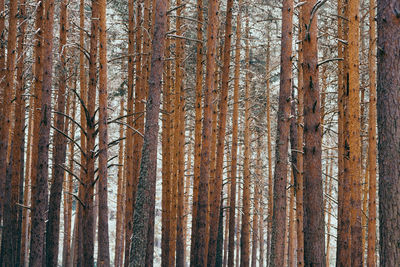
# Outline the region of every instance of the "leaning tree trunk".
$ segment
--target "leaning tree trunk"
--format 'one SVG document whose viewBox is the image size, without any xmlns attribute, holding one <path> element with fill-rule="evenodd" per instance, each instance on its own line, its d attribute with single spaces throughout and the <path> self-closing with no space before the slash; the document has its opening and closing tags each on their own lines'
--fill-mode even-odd
<svg viewBox="0 0 400 267">
<path fill-rule="evenodd" d="M 377 24 L 378 40 L 377 44 L 378 50 L 378 75 L 377 98 L 377 113 L 379 144 L 378 142 L 379 160 L 379 211 L 380 233 L 380 266 L 396 266 L 400 261 L 400 251 L 399 247 L 400 233 L 400 155 L 399 151 L 400 143 L 400 56 L 400 44 L 398 36 L 400 36 L 400 5 L 399 1 L 393 0 L 378 0 L 377 19 Z"/>
</svg>

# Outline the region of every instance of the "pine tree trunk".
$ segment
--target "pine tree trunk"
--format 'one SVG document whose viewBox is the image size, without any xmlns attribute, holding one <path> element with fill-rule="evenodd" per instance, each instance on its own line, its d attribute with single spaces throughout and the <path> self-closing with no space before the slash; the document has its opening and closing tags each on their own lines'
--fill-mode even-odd
<svg viewBox="0 0 400 267">
<path fill-rule="evenodd" d="M 172 175 L 171 170 L 171 140 L 171 100 L 171 65 L 168 60 L 164 65 L 164 81 L 165 81 L 163 89 L 163 109 L 166 111 L 163 113 L 162 146 L 162 157 L 163 161 L 162 170 L 162 239 L 161 249 L 162 251 L 161 262 L 162 267 L 168 267 L 170 258 L 170 244 L 171 222 L 170 223 L 172 197 L 171 184 Z M 165 53 L 165 58 L 170 58 L 170 41 L 168 38 L 165 43 L 166 48 Z M 170 26 L 169 18 L 167 16 L 167 30 L 169 30 Z M 167 3 L 167 10 L 169 7 L 169 3 Z"/>
<path fill-rule="evenodd" d="M 197 209 L 197 215 L 195 219 L 197 225 L 192 234 L 192 238 L 195 239 L 194 252 L 194 259 L 190 266 L 206 266 L 207 262 L 207 256 L 206 251 L 207 243 L 207 219 L 208 197 L 209 169 L 210 162 L 211 136 L 211 122 L 212 103 L 211 103 L 214 84 L 217 33 L 218 17 L 218 0 L 210 0 L 208 8 L 208 18 L 209 20 L 207 30 L 207 54 L 206 75 L 203 108 L 203 119 L 202 142 L 200 166 L 199 186 L 198 190 Z"/>
<path fill-rule="evenodd" d="M 293 0 L 287 0 L 283 2 L 282 16 L 283 20 L 282 26 L 281 63 L 281 71 L 280 86 L 277 128 L 277 141 L 275 157 L 274 190 L 273 216 L 272 218 L 271 257 L 269 262 L 270 266 L 283 266 L 285 257 L 284 253 L 286 226 L 286 197 L 287 169 L 288 165 L 287 161 L 288 155 L 288 143 L 290 127 L 291 90 L 292 82 L 292 54 Z"/>
<path fill-rule="evenodd" d="M 241 38 L 241 20 L 240 11 L 242 7 L 242 0 L 239 0 L 239 10 L 238 14 L 236 18 L 236 39 L 235 43 L 234 76 L 234 87 L 233 104 L 232 127 L 232 137 L 231 158 L 230 175 L 231 183 L 230 187 L 229 214 L 229 231 L 228 254 L 228 266 L 230 267 L 234 266 L 235 252 L 235 231 L 236 209 L 237 175 L 238 139 L 238 128 L 239 120 L 238 122 L 239 102 L 239 90 L 240 68 L 240 50 L 241 46 L 240 42 Z"/>
<path fill-rule="evenodd" d="M 98 229 L 98 256 L 97 265 L 106 267 L 110 266 L 110 262 L 108 224 L 108 204 L 107 199 L 108 189 L 108 128 L 107 124 L 108 114 L 108 101 L 107 66 L 107 35 L 106 31 L 107 27 L 106 23 L 107 19 L 106 16 L 107 0 L 99 0 L 99 62 L 100 66 L 99 77 L 99 162 L 98 160 L 99 177 L 98 184 L 99 182 L 98 193 L 99 205 L 98 212 L 99 216 Z"/>
<path fill-rule="evenodd" d="M 400 262 L 399 239 L 400 241 L 400 193 L 400 185 L 399 181 L 400 167 L 400 156 L 399 152 L 400 142 L 400 93 L 399 89 L 400 85 L 400 56 L 398 52 L 400 48 L 400 44 L 398 38 L 400 31 L 399 11 L 400 9 L 399 2 L 394 0 L 379 0 L 377 8 L 377 26 L 378 39 L 377 43 L 378 51 L 378 61 L 377 110 L 378 132 L 379 140 L 378 147 L 379 155 L 378 159 L 380 172 L 379 177 L 379 211 L 380 233 L 380 266 L 394 266 Z"/>
<path fill-rule="evenodd" d="M 370 0 L 369 5 L 369 50 L 368 54 L 369 70 L 369 104 L 368 127 L 368 166 L 369 184 L 368 193 L 369 197 L 368 202 L 368 227 L 367 231 L 368 235 L 367 248 L 367 266 L 372 267 L 376 267 L 376 191 L 376 180 L 377 172 L 376 159 L 377 155 L 376 140 L 376 68 L 375 62 L 376 44 L 375 3 L 375 0 Z"/>
<path fill-rule="evenodd" d="M 67 50 L 66 46 L 67 40 L 68 22 L 67 1 L 63 0 L 61 4 L 60 19 L 60 42 L 59 47 L 60 61 L 59 84 L 57 99 L 57 105 L 54 125 L 55 125 L 53 156 L 53 167 L 50 193 L 48 217 L 46 233 L 46 264 L 49 266 L 56 266 L 58 261 L 59 236 L 60 224 L 60 208 L 64 175 L 64 171 L 62 167 L 65 163 L 67 139 L 62 134 L 68 134 L 65 125 L 65 120 L 66 90 L 67 68 L 66 70 Z"/>
<path fill-rule="evenodd" d="M 218 134 L 217 139 L 217 149 L 215 173 L 215 182 L 212 186 L 215 193 L 211 197 L 211 203 L 210 218 L 211 216 L 208 250 L 208 266 L 214 266 L 216 259 L 216 251 L 218 228 L 222 188 L 222 176 L 223 168 L 224 150 L 226 127 L 228 92 L 229 75 L 231 44 L 232 26 L 232 22 L 233 0 L 227 0 L 227 12 L 225 24 L 225 31 L 223 57 L 222 80 L 222 85 L 219 103 Z"/>
<path fill-rule="evenodd" d="M 148 239 L 148 233 L 150 213 L 154 212 L 156 183 L 157 151 L 157 145 L 159 125 L 158 123 L 160 106 L 160 97 L 162 84 L 163 62 L 165 46 L 164 44 L 166 31 L 166 14 L 167 2 L 162 0 L 156 0 L 156 6 L 155 27 L 153 41 L 150 76 L 149 77 L 149 92 L 146 110 L 146 122 L 141 164 L 140 175 L 136 205 L 133 222 L 134 222 L 131 251 L 130 252 L 130 266 L 144 266 L 146 261 L 146 254 Z"/>
<path fill-rule="evenodd" d="M 39 135 L 38 152 L 37 156 L 38 158 L 37 166 L 36 189 L 33 195 L 32 224 L 31 232 L 30 255 L 30 266 L 38 266 L 44 264 L 46 255 L 44 251 L 45 245 L 45 235 L 47 214 L 46 214 L 48 199 L 48 157 L 51 117 L 51 102 L 52 80 L 53 55 L 52 51 L 53 45 L 54 2 L 53 0 L 48 0 L 45 4 L 45 18 L 43 32 L 44 41 L 43 46 L 43 54 L 45 55 L 42 62 L 43 66 L 43 77 L 41 103 L 41 115 Z"/>
<path fill-rule="evenodd" d="M 303 29 L 302 35 L 303 57 L 302 72 L 303 70 L 304 102 L 304 139 L 305 143 L 304 148 L 304 266 L 325 266 L 324 243 L 325 235 L 323 205 L 323 193 L 321 161 L 321 143 L 322 139 L 320 123 L 320 94 L 318 82 L 317 27 L 317 15 L 315 14 L 312 20 L 311 19 L 311 14 L 316 2 L 313 0 L 302 6 L 302 23 L 309 25 Z M 312 24 L 307 24 L 310 20 Z"/>
<path fill-rule="evenodd" d="M 244 147 L 243 174 L 243 194 L 241 234 L 240 245 L 240 266 L 249 266 L 250 262 L 250 193 L 250 147 L 250 98 L 250 63 L 249 30 L 249 15 L 246 9 L 246 18 L 245 37 L 246 41 L 245 56 L 245 69 L 246 73 L 245 78 L 245 112 Z"/>
<path fill-rule="evenodd" d="M 135 57 L 135 23 L 134 19 L 135 7 L 133 0 L 129 0 L 128 5 L 129 18 L 128 27 L 128 37 L 129 41 L 128 46 L 128 63 L 127 104 L 127 125 L 129 126 L 126 131 L 125 156 L 126 165 L 124 166 L 125 184 L 125 198 L 124 231 L 125 233 L 124 238 L 125 248 L 123 245 L 123 258 L 120 262 L 124 262 L 124 266 L 127 267 L 129 263 L 129 250 L 130 240 L 132 233 L 133 203 L 134 180 L 132 170 L 133 172 L 133 153 L 134 131 L 129 128 L 134 128 L 134 120 L 138 115 L 134 114 L 134 78 L 135 60 L 137 70 L 140 70 L 140 56 L 139 51 Z M 139 38 L 136 44 L 140 49 L 140 27 L 138 27 L 136 33 L 136 38 Z M 142 16 L 139 11 L 137 17 Z M 138 12 L 139 10 L 140 4 L 138 7 Z"/>
</svg>

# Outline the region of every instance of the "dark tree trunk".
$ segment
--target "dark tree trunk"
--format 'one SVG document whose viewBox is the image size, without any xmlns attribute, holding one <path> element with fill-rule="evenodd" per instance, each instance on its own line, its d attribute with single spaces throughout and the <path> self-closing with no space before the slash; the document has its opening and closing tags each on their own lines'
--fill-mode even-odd
<svg viewBox="0 0 400 267">
<path fill-rule="evenodd" d="M 39 133 L 38 155 L 36 185 L 36 189 L 33 196 L 32 223 L 31 232 L 30 255 L 29 266 L 42 266 L 45 262 L 45 236 L 48 202 L 48 162 L 49 144 L 51 117 L 51 103 L 53 55 L 52 51 L 53 45 L 54 4 L 54 0 L 49 0 L 45 2 L 45 10 L 44 31 L 43 35 L 44 39 L 43 54 L 43 80 L 42 87 L 41 110 L 41 117 Z"/>
<path fill-rule="evenodd" d="M 377 96 L 378 132 L 379 140 L 378 144 L 379 160 L 379 211 L 380 233 L 380 266 L 395 266 L 399 264 L 400 260 L 400 189 L 400 101 L 400 42 L 398 37 L 400 36 L 400 2 L 396 0 L 378 0 L 377 18 L 378 46 L 378 73 Z"/>
<path fill-rule="evenodd" d="M 139 182 L 134 214 L 133 221 L 133 232 L 129 258 L 129 266 L 145 266 L 146 258 L 147 243 L 152 241 L 148 237 L 149 220 L 152 215 L 149 213 L 154 212 L 156 184 L 157 150 L 159 123 L 158 124 L 160 105 L 160 97 L 162 84 L 163 62 L 165 46 L 164 44 L 166 31 L 166 18 L 167 1 L 163 0 L 157 0 L 155 10 L 155 28 L 154 32 L 150 74 L 149 79 L 149 95 L 146 108 L 146 121 Z"/>
</svg>

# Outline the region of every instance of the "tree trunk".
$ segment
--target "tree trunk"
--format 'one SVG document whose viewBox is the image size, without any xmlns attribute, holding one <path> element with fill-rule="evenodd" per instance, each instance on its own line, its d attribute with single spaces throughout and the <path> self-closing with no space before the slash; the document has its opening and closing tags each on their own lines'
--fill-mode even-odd
<svg viewBox="0 0 400 267">
<path fill-rule="evenodd" d="M 368 137 L 368 164 L 369 186 L 368 193 L 369 197 L 368 204 L 368 227 L 367 258 L 367 266 L 372 267 L 376 267 L 376 188 L 376 180 L 377 176 L 376 159 L 377 154 L 376 141 L 376 67 L 375 63 L 376 43 L 375 6 L 375 0 L 370 0 L 369 5 L 369 50 L 368 54 L 369 70 L 369 94 Z"/>
<path fill-rule="evenodd" d="M 274 198 L 272 224 L 271 251 L 270 266 L 284 266 L 284 253 L 286 225 L 286 194 L 287 172 L 288 144 L 290 125 L 291 92 L 292 80 L 292 54 L 293 0 L 285 0 L 283 3 L 282 15 L 283 21 L 282 20 L 281 71 L 279 101 L 277 128 L 277 141 L 275 157 L 274 190 Z"/>
<path fill-rule="evenodd" d="M 154 208 L 150 207 L 155 205 L 156 178 L 157 156 L 157 145 L 159 125 L 158 123 L 160 106 L 160 97 L 162 84 L 161 80 L 163 71 L 163 60 L 165 47 L 164 43 L 166 31 L 166 13 L 167 5 L 166 1 L 160 0 L 156 0 L 156 6 L 155 27 L 153 41 L 151 64 L 151 69 L 149 79 L 149 95 L 146 110 L 146 121 L 144 141 L 141 164 L 140 175 L 136 205 L 133 222 L 134 222 L 130 260 L 130 266 L 145 266 L 148 238 L 148 221 Z"/>
<path fill-rule="evenodd" d="M 43 78 L 41 104 L 41 117 L 39 134 L 37 171 L 36 184 L 36 189 L 33 196 L 33 200 L 32 221 L 30 251 L 30 266 L 38 266 L 44 264 L 46 253 L 43 251 L 45 247 L 45 238 L 46 222 L 47 216 L 46 212 L 48 200 L 48 157 L 51 116 L 51 101 L 52 79 L 53 55 L 52 51 L 53 45 L 54 0 L 48 0 L 45 4 L 45 20 L 43 32 L 44 41 L 43 52 L 44 55 L 43 60 Z"/>
<path fill-rule="evenodd" d="M 161 262 L 162 267 L 169 267 L 170 247 L 170 242 L 171 224 L 170 220 L 171 214 L 171 204 L 172 200 L 171 182 L 172 177 L 171 168 L 171 128 L 171 77 L 171 65 L 168 60 L 164 65 L 164 81 L 165 81 L 163 89 L 163 109 L 167 112 L 163 113 L 162 146 L 162 155 L 163 160 L 162 171 L 162 237 L 161 251 L 162 249 Z M 166 43 L 165 58 L 170 58 L 170 40 L 167 38 Z M 167 30 L 169 30 L 170 26 L 169 18 L 167 16 Z M 169 3 L 167 3 L 167 9 L 169 9 Z"/>
<path fill-rule="evenodd" d="M 379 160 L 379 211 L 380 233 L 380 266 L 394 266 L 400 262 L 400 252 L 399 248 L 400 232 L 400 185 L 399 181 L 400 167 L 400 157 L 399 153 L 400 141 L 400 93 L 399 89 L 400 85 L 400 56 L 398 52 L 400 48 L 400 44 L 398 38 L 400 31 L 399 11 L 400 9 L 399 2 L 394 0 L 379 0 L 377 8 L 378 56 L 377 114 L 379 143 L 378 142 Z"/>
<path fill-rule="evenodd" d="M 203 119 L 202 142 L 200 166 L 199 186 L 198 190 L 197 211 L 197 215 L 195 219 L 197 225 L 192 234 L 192 238 L 195 239 L 194 252 L 194 259 L 190 266 L 206 266 L 207 260 L 206 248 L 207 221 L 208 195 L 209 172 L 211 141 L 211 120 L 212 104 L 211 102 L 214 83 L 216 51 L 217 29 L 218 21 L 218 0 L 210 0 L 208 8 L 208 16 L 209 22 L 207 28 L 207 55 L 206 74 L 203 109 Z"/>
<path fill-rule="evenodd" d="M 214 194 L 211 198 L 211 203 L 210 218 L 211 216 L 208 250 L 208 258 L 207 260 L 208 266 L 214 266 L 216 259 L 216 251 L 218 228 L 222 188 L 222 179 L 224 152 L 224 147 L 226 128 L 226 124 L 227 108 L 229 75 L 231 44 L 232 26 L 232 22 L 233 0 L 227 0 L 227 12 L 225 26 L 224 48 L 222 76 L 222 85 L 219 103 L 218 133 L 217 140 L 217 149 L 215 175 L 215 182 L 212 186 L 214 187 Z"/>
<path fill-rule="evenodd" d="M 316 13 L 311 20 L 311 18 L 316 1 L 313 0 L 302 6 L 302 22 L 308 27 L 304 27 L 302 32 L 303 60 L 302 69 L 303 73 L 304 99 L 304 139 L 305 143 L 304 148 L 304 262 L 305 266 L 325 266 L 324 243 L 325 235 L 323 205 L 323 192 L 321 162 L 321 143 L 322 139 L 320 123 L 320 94 L 318 82 L 317 27 L 317 17 Z M 312 24 L 307 24 L 310 20 Z"/>
<path fill-rule="evenodd" d="M 108 114 L 107 61 L 107 49 L 106 16 L 107 0 L 99 0 L 99 62 L 100 66 L 99 77 L 99 162 L 98 160 L 99 177 L 98 184 L 99 182 L 98 193 L 99 205 L 98 212 L 99 216 L 98 227 L 98 256 L 97 265 L 106 267 L 110 266 L 109 239 L 108 228 L 108 205 L 107 201 L 108 187 L 108 165 L 108 128 L 107 124 Z"/>
<path fill-rule="evenodd" d="M 63 166 L 65 162 L 67 141 L 63 134 L 68 134 L 66 130 L 64 113 L 65 113 L 67 68 L 66 70 L 67 50 L 66 46 L 67 40 L 68 22 L 67 1 L 63 0 L 61 4 L 60 19 L 60 42 L 59 46 L 60 62 L 59 84 L 57 100 L 57 112 L 54 124 L 56 129 L 54 135 L 53 162 L 52 181 L 50 191 L 49 207 L 46 234 L 46 264 L 49 266 L 57 266 L 58 259 L 60 214 L 60 208 L 64 175 Z"/>
<path fill-rule="evenodd" d="M 242 6 L 242 0 L 239 0 L 239 10 L 238 14 L 236 18 L 236 35 L 235 48 L 234 87 L 233 104 L 232 127 L 232 139 L 231 158 L 230 175 L 231 183 L 230 188 L 229 221 L 229 231 L 228 254 L 228 266 L 230 267 L 234 266 L 235 252 L 235 222 L 236 206 L 237 170 L 237 161 L 238 139 L 238 128 L 239 120 L 238 122 L 239 102 L 239 90 L 240 68 L 240 54 L 241 26 L 241 18 L 240 13 Z"/>
<path fill-rule="evenodd" d="M 250 199 L 251 195 L 250 190 L 250 135 L 250 98 L 250 63 L 249 30 L 249 15 L 246 9 L 246 21 L 245 36 L 246 40 L 245 61 L 245 69 L 246 73 L 245 80 L 245 112 L 244 147 L 243 175 L 243 194 L 241 235 L 240 244 L 240 266 L 244 267 L 249 266 L 250 262 Z"/>
</svg>

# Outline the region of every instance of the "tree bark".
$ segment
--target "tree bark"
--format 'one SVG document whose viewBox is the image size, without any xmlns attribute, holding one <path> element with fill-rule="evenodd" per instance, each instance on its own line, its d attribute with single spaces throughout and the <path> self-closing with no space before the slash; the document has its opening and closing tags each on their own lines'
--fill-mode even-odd
<svg viewBox="0 0 400 267">
<path fill-rule="evenodd" d="M 159 126 L 158 122 L 159 116 L 161 87 L 162 87 L 163 60 L 165 47 L 164 43 L 166 31 L 166 14 L 167 2 L 164 0 L 156 0 L 156 6 L 155 27 L 153 41 L 150 76 L 149 77 L 149 95 L 146 110 L 146 121 L 144 141 L 141 164 L 140 175 L 136 205 L 133 222 L 134 222 L 130 260 L 130 266 L 145 266 L 148 238 L 148 221 L 154 208 L 150 207 L 155 205 L 156 178 L 157 156 L 157 143 Z"/>
<path fill-rule="evenodd" d="M 33 196 L 33 200 L 32 221 L 30 251 L 30 266 L 38 266 L 44 264 L 46 253 L 43 251 L 45 247 L 45 238 L 46 222 L 47 216 L 46 212 L 48 200 L 48 157 L 51 116 L 51 101 L 52 79 L 53 55 L 52 51 L 53 45 L 54 4 L 54 0 L 48 0 L 45 4 L 45 17 L 43 33 L 44 40 L 43 53 L 45 55 L 43 59 L 43 78 L 41 104 L 41 117 L 39 134 L 37 171 L 36 184 L 36 189 Z"/>
<path fill-rule="evenodd" d="M 238 128 L 239 120 L 238 122 L 239 102 L 239 90 L 240 68 L 240 52 L 241 44 L 240 46 L 241 36 L 241 16 L 242 0 L 239 0 L 239 11 L 236 17 L 236 39 L 235 43 L 234 76 L 234 87 L 233 104 L 232 127 L 232 137 L 231 158 L 230 175 L 231 183 L 230 188 L 229 221 L 229 231 L 228 254 L 228 266 L 230 267 L 234 266 L 235 252 L 235 228 L 236 210 L 237 166 L 238 135 Z"/>
<path fill-rule="evenodd" d="M 275 156 L 274 190 L 273 211 L 272 224 L 271 251 L 269 264 L 272 266 L 284 266 L 284 255 L 286 224 L 286 191 L 288 159 L 288 148 L 290 125 L 290 119 L 292 76 L 292 54 L 293 0 L 286 0 L 283 2 L 282 15 L 283 20 L 282 23 L 281 58 L 281 68 L 280 87 L 277 126 L 277 140 Z"/>
<path fill-rule="evenodd" d="M 400 185 L 399 181 L 400 175 L 400 157 L 399 153 L 400 141 L 400 93 L 399 89 L 400 85 L 400 56 L 398 52 L 400 48 L 399 40 L 397 37 L 400 33 L 400 22 L 399 18 L 400 2 L 393 0 L 379 0 L 377 3 L 378 60 L 377 109 L 378 133 L 379 138 L 378 147 L 379 156 L 378 158 L 380 174 L 379 185 L 380 258 L 380 266 L 394 266 L 400 262 L 400 251 L 399 247 L 400 233 Z"/>
<path fill-rule="evenodd" d="M 211 120 L 212 104 L 211 102 L 214 83 L 216 51 L 217 29 L 218 21 L 218 0 L 210 0 L 208 8 L 208 18 L 209 20 L 207 28 L 207 48 L 206 81 L 205 86 L 203 108 L 203 119 L 202 142 L 200 166 L 199 186 L 198 191 L 197 209 L 196 226 L 192 235 L 195 240 L 194 252 L 194 259 L 190 266 L 206 266 L 207 262 L 207 256 L 206 252 L 207 219 L 208 197 L 209 172 L 211 141 Z"/>
<path fill-rule="evenodd" d="M 62 133 L 67 134 L 64 117 L 66 101 L 66 87 L 67 71 L 66 67 L 67 53 L 67 49 L 66 45 L 67 41 L 68 24 L 67 1 L 63 0 L 61 3 L 60 20 L 60 42 L 59 47 L 60 61 L 59 84 L 57 99 L 57 112 L 54 123 L 56 130 L 54 134 L 53 162 L 52 181 L 50 191 L 48 218 L 46 232 L 46 264 L 49 266 L 57 266 L 58 259 L 60 214 L 60 208 L 62 193 L 62 189 L 64 177 L 64 173 L 63 166 L 65 162 L 67 141 Z M 57 130 L 61 131 L 63 133 L 58 132 Z"/>
<path fill-rule="evenodd" d="M 317 1 L 313 0 L 302 6 L 302 22 L 305 25 L 302 32 L 303 60 L 302 69 L 303 73 L 304 99 L 304 139 L 305 143 L 304 148 L 304 262 L 305 266 L 325 266 L 324 244 L 325 240 L 323 202 L 323 193 L 321 161 L 321 143 L 322 139 L 320 123 L 320 94 L 318 82 L 317 18 L 317 14 L 312 11 Z"/>
</svg>

